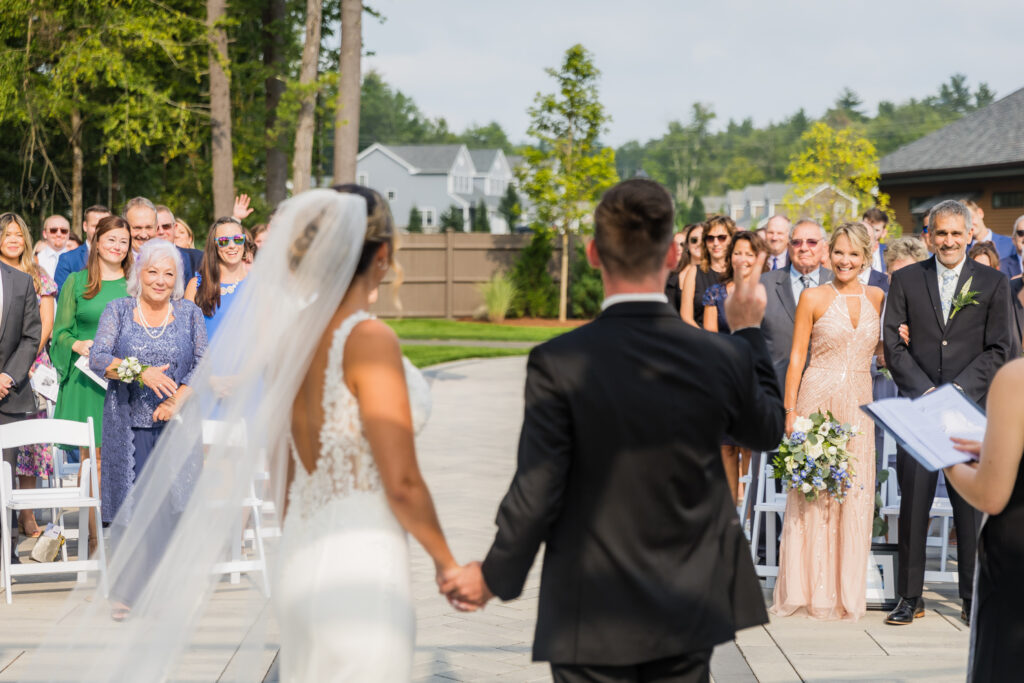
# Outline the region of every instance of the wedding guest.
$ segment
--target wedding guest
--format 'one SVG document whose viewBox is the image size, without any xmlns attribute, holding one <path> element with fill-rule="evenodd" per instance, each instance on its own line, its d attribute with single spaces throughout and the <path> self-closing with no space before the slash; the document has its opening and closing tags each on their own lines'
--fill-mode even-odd
<svg viewBox="0 0 1024 683">
<path fill-rule="evenodd" d="M 0 217 L 0 262 L 29 275 L 32 279 L 37 299 L 41 326 L 40 339 L 35 360 L 29 372 L 30 377 L 40 365 L 52 368 L 47 348 L 54 322 L 54 300 L 56 292 L 56 284 L 41 268 L 37 267 L 32 258 L 32 240 L 30 231 L 22 219 L 17 214 L 5 214 Z M 35 488 L 37 477 L 49 477 L 53 475 L 52 445 L 36 444 L 18 448 L 16 472 L 19 488 Z M 36 521 L 33 510 L 22 510 L 19 517 L 19 530 L 29 536 L 38 537 L 42 531 Z M 36 409 L 35 418 L 45 418 L 48 411 Z"/>
<path fill-rule="evenodd" d="M 886 272 L 890 279 L 893 272 L 911 264 L 927 259 L 929 255 L 927 250 L 921 240 L 916 237 L 907 236 L 898 238 L 889 243 L 885 253 Z"/>
<path fill-rule="evenodd" d="M 243 257 L 243 262 L 245 265 L 247 270 L 252 267 L 257 251 L 257 247 L 249 230 L 244 228 L 242 230 L 245 237 Z"/>
<path fill-rule="evenodd" d="M 700 261 L 695 268 L 686 273 L 681 279 L 682 298 L 681 317 L 688 324 L 699 327 L 703 319 L 703 303 L 704 292 L 712 285 L 721 281 L 722 276 L 726 269 L 726 254 L 730 240 L 736 231 L 735 222 L 727 216 L 717 215 L 711 217 L 705 224 Z"/>
<path fill-rule="evenodd" d="M 886 213 L 876 206 L 869 209 L 863 213 L 861 220 L 868 230 L 872 238 L 872 245 L 871 270 L 882 273 L 886 273 L 886 266 L 885 253 L 888 245 L 882 241 L 886 235 L 889 218 Z"/>
<path fill-rule="evenodd" d="M 781 214 L 777 214 L 769 218 L 764 227 L 764 237 L 769 255 L 767 265 L 769 271 L 784 269 L 789 266 L 788 250 L 791 225 L 789 218 Z"/>
<path fill-rule="evenodd" d="M 1011 301 L 1015 325 L 1013 329 L 1016 333 L 1015 338 L 1020 340 L 1022 349 L 1024 346 L 1024 278 L 1019 275 L 1010 280 L 1011 296 Z"/>
<path fill-rule="evenodd" d="M 759 255 L 768 253 L 765 242 L 755 232 L 739 231 L 732 237 L 727 254 L 727 266 L 721 283 L 712 285 L 705 293 L 703 301 L 704 309 L 703 328 L 711 332 L 731 333 L 725 313 L 725 301 L 735 288 L 734 278 L 749 278 L 751 270 L 758 259 Z M 742 499 L 738 480 L 750 470 L 750 451 L 726 436 L 721 446 L 721 453 L 728 483 L 735 505 Z"/>
<path fill-rule="evenodd" d="M 683 231 L 685 236 L 683 258 L 686 264 L 679 268 L 678 280 L 680 284 L 680 305 L 675 308 L 682 315 L 683 300 L 682 295 L 682 283 L 689 277 L 693 277 L 693 272 L 697 269 L 702 253 L 704 223 L 688 224 Z"/>
<path fill-rule="evenodd" d="M 1008 256 L 1004 257 L 1000 263 L 1000 270 L 1005 273 L 1011 278 L 1020 275 L 1024 272 L 1024 261 L 1022 261 L 1022 252 L 1024 252 L 1024 214 L 1015 220 L 1011 234 L 1011 237 L 1014 248 L 1014 252 Z"/>
<path fill-rule="evenodd" d="M 104 475 L 101 485 L 104 521 L 113 521 L 145 464 L 168 420 L 176 413 L 179 403 L 187 398 L 191 377 L 206 347 L 206 327 L 200 310 L 191 302 L 183 299 L 184 283 L 181 255 L 173 244 L 164 240 L 152 240 L 143 245 L 130 275 L 127 288 L 128 296 L 111 301 L 101 315 L 89 361 L 91 370 L 109 380 L 103 407 L 103 426 L 107 447 L 104 453 Z M 147 567 L 139 567 L 137 572 L 130 570 L 114 588 L 115 607 L 111 617 L 123 621 L 144 584 Z M 141 365 L 141 372 L 123 377 L 118 373 L 119 366 L 130 358 Z"/>
<path fill-rule="evenodd" d="M 1024 402 L 1019 400 L 1020 387 L 1024 385 L 1024 360 L 1018 359 L 1009 363 L 997 372 L 989 390 L 987 406 L 987 425 L 983 443 L 953 438 L 958 449 L 977 457 L 977 461 L 944 468 L 945 477 L 970 505 L 988 515 L 977 541 L 977 570 L 975 579 L 968 680 L 974 683 L 992 683 L 1014 680 L 1024 671 L 1024 619 L 1020 616 L 1024 610 L 1024 535 L 1024 468 L 1020 465 L 1024 452 Z"/>
<path fill-rule="evenodd" d="M 254 226 L 251 230 L 252 238 L 257 250 L 262 247 L 267 236 L 268 224 L 266 223 L 261 223 Z"/>
<path fill-rule="evenodd" d="M 36 242 L 33 250 L 33 260 L 39 267 L 39 255 L 46 246 L 46 242 L 41 240 Z"/>
<path fill-rule="evenodd" d="M 156 235 L 157 227 L 157 210 L 155 205 L 145 197 L 134 197 L 127 202 L 124 208 L 123 215 L 128 222 L 131 230 L 131 246 L 134 254 L 138 253 L 144 243 Z"/>
<path fill-rule="evenodd" d="M 62 254 L 58 261 L 54 277 L 58 290 L 62 287 L 68 276 L 72 273 L 85 268 L 91 248 L 91 241 L 96 231 L 99 221 L 110 214 L 109 209 L 101 205 L 95 205 L 87 208 L 84 213 L 82 230 L 86 240 L 80 247 Z"/>
<path fill-rule="evenodd" d="M 155 207 L 157 211 L 157 225 L 154 238 L 167 241 L 175 244 L 175 225 L 177 221 L 172 212 L 167 206 L 159 205 Z M 186 274 L 189 278 L 199 272 L 203 255 L 201 251 L 190 247 L 186 248 L 177 245 L 182 259 Z"/>
<path fill-rule="evenodd" d="M 184 249 L 194 249 L 195 247 L 193 231 L 187 223 L 178 217 L 175 222 L 174 233 L 174 244 Z"/>
<path fill-rule="evenodd" d="M 988 242 L 976 242 L 969 250 L 967 256 L 976 262 L 994 269 L 1000 270 L 1000 262 L 999 255 L 992 243 Z"/>
<path fill-rule="evenodd" d="M 73 251 L 82 246 L 82 242 L 73 231 L 68 238 L 67 245 L 69 252 L 64 252 L 67 253 Z M 59 264 L 59 258 L 58 261 Z"/>
<path fill-rule="evenodd" d="M 242 285 L 248 272 L 243 261 L 246 239 L 243 229 L 235 217 L 225 217 L 216 220 L 209 230 L 204 252 L 203 264 L 200 273 L 189 281 L 185 291 L 185 298 L 195 303 L 204 314 L 208 340 L 213 339 L 218 326 L 238 292 L 242 292 Z"/>
<path fill-rule="evenodd" d="M 826 284 L 803 290 L 797 306 L 795 328 L 785 387 L 786 433 L 791 434 L 810 414 L 831 412 L 840 424 L 859 424 L 862 430 L 847 441 L 853 482 L 841 503 L 825 493 L 808 502 L 802 489 L 791 489 L 787 496 L 780 551 L 779 573 L 771 612 L 784 617 L 802 611 L 812 618 L 857 620 L 866 612 L 865 577 L 874 515 L 875 467 L 873 427 L 861 417 L 860 405 L 872 402 L 871 360 L 880 346 L 880 313 L 884 296 L 882 290 L 861 284 L 858 273 L 871 265 L 871 238 L 866 227 L 859 223 L 843 223 L 834 230 L 828 246 L 835 277 Z M 811 354 L 805 368 L 808 345 Z"/>
<path fill-rule="evenodd" d="M 90 356 L 100 317 L 109 302 L 126 296 L 126 279 L 133 265 L 129 222 L 119 216 L 110 215 L 101 219 L 94 234 L 86 268 L 69 274 L 58 300 L 50 356 L 59 378 L 60 388 L 54 414 L 55 418 L 83 422 L 92 416 L 96 449 L 95 467 L 98 479 L 102 484 L 103 408 L 105 389 L 75 364 L 81 358 Z M 90 517 L 89 552 L 94 551 L 96 543 L 95 512 Z M 83 460 L 89 457 L 89 449 L 83 448 L 80 453 Z"/>
<path fill-rule="evenodd" d="M 1014 244 L 1010 237 L 996 233 L 987 227 L 984 222 L 984 211 L 975 201 L 968 199 L 960 201 L 970 212 L 972 224 L 972 228 L 970 244 L 983 243 L 989 243 L 996 249 L 998 257 L 995 262 L 1012 255 L 1016 252 Z"/>
<path fill-rule="evenodd" d="M 679 278 L 680 272 L 685 268 L 686 262 L 686 252 L 685 247 L 686 233 L 685 229 L 673 235 L 673 248 L 679 260 L 679 264 L 671 270 L 668 276 L 665 287 L 665 293 L 669 300 L 669 304 L 677 311 L 681 306 L 681 299 L 682 295 Z"/>
<path fill-rule="evenodd" d="M 61 254 L 70 251 L 67 242 L 71 231 L 69 221 L 61 215 L 51 215 L 44 222 L 42 233 L 44 245 L 38 254 L 38 264 L 52 279 L 55 274 L 57 263 Z"/>
<path fill-rule="evenodd" d="M 885 312 L 884 339 L 886 363 L 903 397 L 916 398 L 941 385 L 951 382 L 977 403 L 984 404 L 990 382 L 997 369 L 1008 360 L 1013 344 L 1009 286 L 1007 278 L 966 258 L 967 239 L 971 216 L 966 206 L 948 199 L 935 205 L 930 212 L 930 241 L 936 257 L 903 268 L 893 275 Z M 899 446 L 897 456 L 897 472 L 901 493 L 898 536 L 899 558 L 896 589 L 901 601 L 886 617 L 887 624 L 906 625 L 925 614 L 923 595 L 926 540 L 932 502 L 936 491 L 937 473 L 927 471 Z M 977 531 L 981 521 L 980 515 L 964 500 L 954 486 L 947 486 L 957 537 L 957 561 L 959 593 L 963 601 L 962 620 L 969 622 Z M 907 324 L 914 343 L 906 345 L 899 336 L 899 327 Z M 963 301 L 967 292 L 973 293 L 973 304 Z"/>
</svg>

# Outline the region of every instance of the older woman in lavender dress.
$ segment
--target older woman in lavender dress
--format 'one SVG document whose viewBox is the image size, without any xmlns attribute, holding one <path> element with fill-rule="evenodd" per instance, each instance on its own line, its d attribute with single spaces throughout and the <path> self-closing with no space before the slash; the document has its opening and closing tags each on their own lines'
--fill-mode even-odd
<svg viewBox="0 0 1024 683">
<path fill-rule="evenodd" d="M 109 379 L 103 414 L 104 453 L 104 474 L 101 487 L 103 521 L 113 521 L 132 489 L 167 422 L 188 394 L 190 380 L 207 346 L 205 321 L 199 308 L 183 298 L 184 284 L 182 261 L 177 248 L 165 240 L 151 240 L 142 246 L 127 285 L 128 297 L 112 300 L 102 314 L 90 355 L 90 368 Z M 144 583 L 144 576 L 140 576 L 137 583 L 127 580 L 115 592 L 120 605 L 115 611 L 114 618 L 126 618 L 131 603 Z M 119 379 L 118 367 L 132 358 L 145 368 L 136 378 Z M 173 490 L 170 505 L 183 509 L 188 491 Z"/>
</svg>

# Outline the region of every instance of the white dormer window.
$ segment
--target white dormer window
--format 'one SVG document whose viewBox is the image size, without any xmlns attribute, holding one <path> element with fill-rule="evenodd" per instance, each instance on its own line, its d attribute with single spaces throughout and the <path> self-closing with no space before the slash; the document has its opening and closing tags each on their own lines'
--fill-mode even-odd
<svg viewBox="0 0 1024 683">
<path fill-rule="evenodd" d="M 368 173 L 364 172 L 359 172 L 357 175 L 357 184 L 363 186 L 369 186 Z"/>
</svg>

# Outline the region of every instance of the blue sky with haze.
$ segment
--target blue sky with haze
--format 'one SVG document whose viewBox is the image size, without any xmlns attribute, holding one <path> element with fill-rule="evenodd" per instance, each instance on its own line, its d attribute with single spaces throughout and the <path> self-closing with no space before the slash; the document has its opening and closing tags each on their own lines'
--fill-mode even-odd
<svg viewBox="0 0 1024 683">
<path fill-rule="evenodd" d="M 411 97 L 428 117 L 444 116 L 453 130 L 498 120 L 513 142 L 526 141 L 527 109 L 537 91 L 550 91 L 554 85 L 543 69 L 558 66 L 566 48 L 578 41 L 591 51 L 602 74 L 599 93 L 612 120 L 605 141 L 616 146 L 630 139 L 658 138 L 672 119 L 687 119 L 692 101 L 708 102 L 718 115 L 717 126 L 751 116 L 758 125 L 786 117 L 802 106 L 810 116 L 821 116 L 846 85 L 859 94 L 871 114 L 880 100 L 900 101 L 932 94 L 953 72 L 965 73 L 972 87 L 985 80 L 1000 98 L 1024 85 L 1020 29 L 1024 24 L 1024 0 L 918 0 L 870 0 L 854 3 L 827 0 L 695 1 L 521 0 L 501 3 L 490 0 L 365 0 L 388 18 L 383 24 L 364 17 L 364 45 L 376 55 L 363 59 L 364 70 L 377 69 L 388 83 Z"/>
</svg>

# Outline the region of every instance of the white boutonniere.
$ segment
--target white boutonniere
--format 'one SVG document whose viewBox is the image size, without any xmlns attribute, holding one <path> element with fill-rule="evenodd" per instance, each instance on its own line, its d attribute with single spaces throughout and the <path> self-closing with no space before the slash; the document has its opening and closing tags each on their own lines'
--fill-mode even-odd
<svg viewBox="0 0 1024 683">
<path fill-rule="evenodd" d="M 959 310 L 969 305 L 975 305 L 979 303 L 976 297 L 980 293 L 970 289 L 973 279 L 973 275 L 966 280 L 960 291 L 953 299 L 949 318 L 951 320 Z"/>
</svg>

